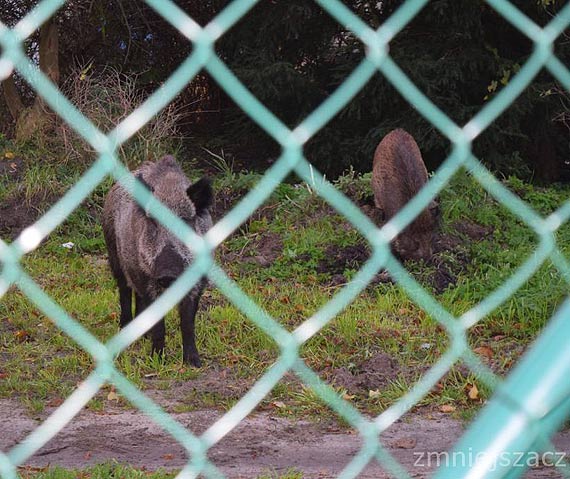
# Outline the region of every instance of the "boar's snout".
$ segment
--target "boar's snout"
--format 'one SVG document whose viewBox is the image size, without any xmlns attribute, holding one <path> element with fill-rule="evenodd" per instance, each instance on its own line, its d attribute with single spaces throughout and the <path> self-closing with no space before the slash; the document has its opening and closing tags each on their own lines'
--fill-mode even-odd
<svg viewBox="0 0 570 479">
<path fill-rule="evenodd" d="M 169 286 L 182 274 L 184 267 L 184 263 L 183 259 L 178 252 L 174 249 L 172 245 L 167 245 L 162 249 L 155 262 L 154 273 L 155 278 L 159 286 L 166 289 Z"/>
</svg>

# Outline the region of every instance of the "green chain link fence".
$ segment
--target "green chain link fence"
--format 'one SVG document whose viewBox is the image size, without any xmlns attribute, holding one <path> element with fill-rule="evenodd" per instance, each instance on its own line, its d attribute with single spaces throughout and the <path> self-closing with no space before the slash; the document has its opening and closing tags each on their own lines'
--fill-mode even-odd
<svg viewBox="0 0 570 479">
<path fill-rule="evenodd" d="M 505 301 L 549 258 L 570 285 L 570 265 L 558 248 L 554 236 L 558 227 L 570 218 L 570 200 L 545 219 L 500 184 L 471 153 L 471 142 L 509 106 L 544 67 L 570 91 L 570 70 L 552 53 L 554 40 L 570 25 L 570 3 L 542 29 L 506 0 L 486 0 L 489 5 L 534 42 L 534 52 L 509 84 L 463 127 L 458 126 L 417 89 L 389 55 L 389 42 L 424 6 L 428 0 L 408 0 L 375 32 L 338 0 L 315 0 L 318 4 L 366 45 L 366 56 L 344 83 L 294 130 L 288 128 L 241 84 L 214 52 L 214 43 L 254 6 L 258 0 L 234 0 L 205 27 L 201 27 L 169 0 L 145 1 L 193 43 L 193 52 L 158 90 L 107 135 L 101 132 L 60 93 L 24 54 L 22 42 L 63 5 L 66 0 L 43 0 L 11 30 L 0 23 L 0 80 L 7 78 L 15 68 L 46 102 L 98 152 L 98 159 L 69 191 L 50 210 L 9 245 L 0 240 L 0 298 L 14 284 L 59 327 L 91 355 L 97 367 L 42 424 L 8 452 L 0 452 L 0 475 L 6 479 L 18 478 L 17 468 L 57 434 L 106 383 L 112 383 L 125 397 L 183 445 L 191 459 L 178 477 L 219 477 L 224 475 L 207 459 L 207 450 L 237 426 L 290 370 L 320 398 L 358 431 L 364 444 L 338 477 L 356 477 L 370 461 L 376 460 L 396 478 L 411 477 L 381 444 L 381 433 L 414 406 L 457 361 L 464 361 L 485 383 L 495 388 L 495 395 L 454 449 L 478 459 L 472 464 L 448 464 L 435 474 L 440 479 L 518 477 L 525 471 L 500 462 L 501 454 L 550 449 L 549 438 L 570 412 L 570 301 L 566 300 L 528 354 L 502 384 L 468 347 L 467 330 Z M 62 310 L 20 266 L 20 259 L 39 245 L 109 174 L 123 184 L 139 202 L 149 201 L 151 194 L 131 176 L 117 157 L 117 149 L 167 104 L 204 68 L 245 112 L 282 146 L 281 156 L 252 191 L 201 239 L 165 207 L 154 201 L 149 211 L 193 250 L 197 259 L 167 291 L 130 324 L 104 344 Z M 114 358 L 151 327 L 189 291 L 205 273 L 230 301 L 280 346 L 281 356 L 237 403 L 198 438 L 135 387 L 115 367 Z M 314 187 L 318 194 L 345 216 L 370 243 L 373 254 L 350 283 L 294 331 L 289 332 L 240 289 L 213 260 L 212 252 L 266 200 L 277 185 L 293 171 Z M 425 188 L 381 230 L 375 227 L 366 216 L 317 172 L 303 156 L 303 145 L 349 102 L 378 70 L 453 144 L 452 152 Z M 387 269 L 413 300 L 447 330 L 451 344 L 448 350 L 408 393 L 373 420 L 367 419 L 323 381 L 298 355 L 299 348 L 327 324 L 361 292 L 381 267 Z M 388 243 L 443 189 L 451 177 L 463 167 L 491 194 L 537 234 L 538 246 L 512 277 L 475 307 L 455 318 L 408 274 L 401 264 L 390 254 Z"/>
</svg>

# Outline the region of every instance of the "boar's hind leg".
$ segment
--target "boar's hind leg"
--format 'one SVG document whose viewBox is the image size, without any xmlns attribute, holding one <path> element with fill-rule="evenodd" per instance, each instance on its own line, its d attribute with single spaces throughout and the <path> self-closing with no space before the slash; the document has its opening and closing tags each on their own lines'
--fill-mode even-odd
<svg viewBox="0 0 570 479">
<path fill-rule="evenodd" d="M 164 318 L 161 318 L 150 330 L 145 336 L 150 336 L 152 343 L 152 354 L 156 353 L 163 356 L 165 341 L 165 325 Z M 145 295 L 140 295 L 135 292 L 135 307 L 137 316 L 145 310 L 152 302 L 151 298 Z"/>
<path fill-rule="evenodd" d="M 200 368 L 201 362 L 195 342 L 195 318 L 199 302 L 200 296 L 188 295 L 182 301 L 179 305 L 179 310 L 183 347 L 183 362 Z"/>
</svg>

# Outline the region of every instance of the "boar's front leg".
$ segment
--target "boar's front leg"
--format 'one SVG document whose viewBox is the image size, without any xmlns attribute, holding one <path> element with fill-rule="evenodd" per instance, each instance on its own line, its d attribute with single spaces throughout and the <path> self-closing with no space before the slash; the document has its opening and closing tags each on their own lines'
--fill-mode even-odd
<svg viewBox="0 0 570 479">
<path fill-rule="evenodd" d="M 179 310 L 183 347 L 183 362 L 200 368 L 201 362 L 195 341 L 195 318 L 201 294 L 196 294 L 192 292 L 181 301 L 178 308 Z"/>
<path fill-rule="evenodd" d="M 125 276 L 121 274 L 117 277 L 117 281 L 119 292 L 120 310 L 120 327 L 122 328 L 129 324 L 132 319 L 132 289 L 128 285 Z"/>
<path fill-rule="evenodd" d="M 142 298 L 135 290 L 135 317 L 139 316 L 142 312 L 144 309 L 142 302 Z"/>
<path fill-rule="evenodd" d="M 152 342 L 152 347 L 151 354 L 158 353 L 161 357 L 164 353 L 165 339 L 165 323 L 164 318 L 161 318 L 150 330 L 146 335 L 150 335 Z M 149 296 L 136 293 L 135 296 L 135 308 L 137 316 L 143 312 L 152 302 L 152 300 Z"/>
</svg>

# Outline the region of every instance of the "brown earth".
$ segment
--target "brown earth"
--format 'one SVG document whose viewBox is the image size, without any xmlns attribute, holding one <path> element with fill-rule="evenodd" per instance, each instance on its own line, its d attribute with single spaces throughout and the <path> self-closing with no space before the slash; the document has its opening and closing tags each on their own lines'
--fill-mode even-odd
<svg viewBox="0 0 570 479">
<path fill-rule="evenodd" d="M 0 238 L 14 240 L 22 230 L 36 221 L 41 214 L 41 210 L 36 207 L 39 201 L 33 198 L 27 202 L 20 198 L 11 198 L 3 202 L 0 206 Z"/>
<path fill-rule="evenodd" d="M 329 373 L 325 372 L 326 379 L 336 386 L 343 389 L 352 394 L 364 393 L 365 394 L 372 390 L 377 390 L 388 385 L 400 375 L 406 373 L 399 365 L 395 359 L 388 355 L 383 353 L 378 353 L 356 366 L 352 371 L 344 367 L 334 369 Z"/>
<path fill-rule="evenodd" d="M 208 458 L 229 478 L 255 477 L 261 474 L 282 474 L 291 469 L 301 472 L 304 478 L 335 478 L 358 452 L 362 444 L 359 435 L 353 430 L 301 420 L 294 421 L 266 413 L 252 413 L 209 450 Z M 112 460 L 150 471 L 162 468 L 170 470 L 183 468 L 189 459 L 186 451 L 170 436 L 148 417 L 137 411 L 109 406 L 102 412 L 82 411 L 52 439 L 24 463 L 24 468 L 59 466 L 67 468 L 82 468 Z M 429 478 L 437 461 L 427 459 L 428 455 L 448 450 L 461 435 L 463 430 L 461 423 L 442 413 L 433 413 L 409 414 L 395 423 L 380 436 L 386 448 L 408 471 L 413 478 Z M 0 437 L 0 450 L 8 452 L 40 424 L 52 410 L 33 418 L 14 400 L 4 399 L 0 401 L 0 416 L 2 420 L 2 433 Z M 200 435 L 219 419 L 223 413 L 215 410 L 206 409 L 173 415 L 174 419 L 196 435 Z M 371 462 L 359 477 L 372 479 L 392 477 L 375 462 Z M 554 468 L 540 466 L 530 470 L 525 477 L 530 478 L 562 477 Z M 559 451 L 567 451 L 570 447 L 570 433 L 565 432 L 557 435 L 554 441 Z"/>
</svg>

